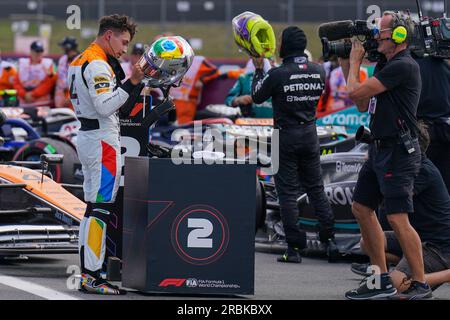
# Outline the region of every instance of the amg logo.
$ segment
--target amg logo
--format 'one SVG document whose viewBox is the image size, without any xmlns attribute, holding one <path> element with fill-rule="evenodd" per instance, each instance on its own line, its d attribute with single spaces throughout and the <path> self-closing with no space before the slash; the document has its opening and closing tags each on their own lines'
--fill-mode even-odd
<svg viewBox="0 0 450 320">
<path fill-rule="evenodd" d="M 341 173 L 359 173 L 362 167 L 362 163 L 354 163 L 348 164 L 344 162 L 338 161 L 336 163 L 336 172 Z"/>
<path fill-rule="evenodd" d="M 310 78 L 315 79 L 320 79 L 320 74 L 294 74 L 290 76 L 290 80 L 301 79 L 308 79 Z"/>
</svg>

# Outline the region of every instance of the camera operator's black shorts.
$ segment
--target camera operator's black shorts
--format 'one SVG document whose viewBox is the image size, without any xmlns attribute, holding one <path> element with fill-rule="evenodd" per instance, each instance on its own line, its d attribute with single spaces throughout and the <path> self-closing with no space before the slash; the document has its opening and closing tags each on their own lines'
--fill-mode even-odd
<svg viewBox="0 0 450 320">
<path fill-rule="evenodd" d="M 414 140 L 413 145 L 415 150 L 412 154 L 408 154 L 405 147 L 401 144 L 397 144 L 387 148 L 378 148 L 372 143 L 369 148 L 369 157 L 361 169 L 355 189 L 353 200 L 358 203 L 370 208 L 376 210 L 383 199 L 385 202 L 385 210 L 386 214 L 402 213 L 411 213 L 414 211 L 413 204 L 413 198 L 414 180 L 420 169 L 421 155 L 417 140 Z"/>
</svg>

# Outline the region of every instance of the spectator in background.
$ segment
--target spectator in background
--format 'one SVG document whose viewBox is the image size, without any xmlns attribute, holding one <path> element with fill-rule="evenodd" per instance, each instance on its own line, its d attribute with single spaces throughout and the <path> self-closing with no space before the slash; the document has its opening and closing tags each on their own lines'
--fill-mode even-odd
<svg viewBox="0 0 450 320">
<path fill-rule="evenodd" d="M 273 118 L 272 101 L 270 99 L 260 104 L 254 104 L 251 95 L 251 90 L 253 77 L 255 69 L 252 59 L 248 61 L 244 73 L 239 76 L 236 82 L 229 92 L 225 100 L 225 104 L 231 107 L 240 107 L 244 117 L 265 118 Z M 272 67 L 270 62 L 268 59 L 264 59 L 264 72 L 268 72 Z"/>
<path fill-rule="evenodd" d="M 14 77 L 16 76 L 17 71 L 15 67 L 10 63 L 2 60 L 0 55 L 0 90 L 14 89 L 13 88 Z"/>
<path fill-rule="evenodd" d="M 195 56 L 192 65 L 184 77 L 180 86 L 172 88 L 170 92 L 176 106 L 176 116 L 178 124 L 183 124 L 194 120 L 198 104 L 200 103 L 201 95 L 204 84 L 218 77 L 219 75 L 217 66 L 208 61 L 204 56 Z"/>
<path fill-rule="evenodd" d="M 145 52 L 145 47 L 143 43 L 137 42 L 139 43 L 135 43 L 132 49 L 132 51 L 128 61 L 121 63 L 122 69 L 124 70 L 126 77 L 124 81 L 125 81 L 129 78 L 131 74 L 132 66 L 136 64 Z"/>
<path fill-rule="evenodd" d="M 329 79 L 330 93 L 330 97 L 331 99 L 328 111 L 338 110 L 350 107 L 354 105 L 352 101 L 349 96 L 344 75 L 341 67 L 339 66 L 331 71 Z M 367 70 L 363 67 L 361 67 L 360 72 L 360 81 L 364 81 L 368 78 L 368 74 Z"/>
<path fill-rule="evenodd" d="M 18 71 L 14 81 L 14 87 L 17 91 L 20 103 L 21 104 L 52 105 L 52 94 L 54 90 L 57 77 L 55 72 L 55 68 L 52 59 L 43 57 L 44 47 L 41 41 L 34 41 L 30 47 L 30 58 L 21 58 L 18 62 Z"/>
<path fill-rule="evenodd" d="M 72 37 L 65 37 L 58 45 L 63 49 L 64 55 L 59 59 L 58 64 L 57 71 L 58 77 L 56 82 L 55 95 L 55 107 L 64 107 L 73 109 L 70 101 L 70 97 L 67 77 L 69 64 L 78 56 L 78 44 L 76 39 Z"/>
<path fill-rule="evenodd" d="M 319 102 L 318 111 L 319 114 L 327 114 L 334 111 L 339 110 L 353 106 L 354 104 L 348 96 L 348 92 L 344 75 L 341 68 L 338 63 L 336 56 L 332 56 L 328 61 L 323 63 L 323 66 L 326 72 L 326 76 L 325 89 Z M 367 79 L 369 73 L 366 67 L 360 67 L 360 78 L 362 82 Z"/>
<path fill-rule="evenodd" d="M 324 91 L 319 101 L 317 109 L 317 113 L 320 114 L 326 113 L 330 110 L 333 99 L 331 95 L 330 80 L 330 76 L 332 71 L 339 66 L 338 61 L 336 56 L 331 56 L 328 61 L 324 62 L 323 55 L 319 60 L 319 64 L 322 64 L 323 68 L 324 68 L 326 77 L 325 78 L 325 86 Z"/>
</svg>

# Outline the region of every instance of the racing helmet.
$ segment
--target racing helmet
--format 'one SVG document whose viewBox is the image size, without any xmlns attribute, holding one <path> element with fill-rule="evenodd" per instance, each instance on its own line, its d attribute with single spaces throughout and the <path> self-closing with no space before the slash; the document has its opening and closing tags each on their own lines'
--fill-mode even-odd
<svg viewBox="0 0 450 320">
<path fill-rule="evenodd" d="M 259 15 L 252 12 L 246 11 L 233 18 L 232 25 L 234 39 L 239 48 L 253 57 L 262 57 L 269 58 L 274 55 L 276 47 L 276 40 L 274 32 L 271 25 Z"/>
<path fill-rule="evenodd" d="M 179 36 L 160 37 L 148 48 L 140 59 L 139 63 L 144 73 L 149 85 L 153 87 L 166 87 L 171 85 L 178 86 L 191 65 L 194 57 L 194 51 L 185 39 Z"/>
</svg>

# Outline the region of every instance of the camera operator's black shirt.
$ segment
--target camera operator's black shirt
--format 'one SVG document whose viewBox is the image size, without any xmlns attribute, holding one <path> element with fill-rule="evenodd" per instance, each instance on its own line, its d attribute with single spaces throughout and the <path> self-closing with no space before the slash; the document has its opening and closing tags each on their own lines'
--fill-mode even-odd
<svg viewBox="0 0 450 320">
<path fill-rule="evenodd" d="M 315 120 L 317 105 L 323 91 L 325 82 L 325 71 L 321 65 L 314 63 L 308 61 L 306 57 L 300 56 L 286 57 L 280 67 L 273 68 L 266 74 L 260 69 L 256 69 L 252 84 L 252 96 L 254 103 L 261 103 L 272 97 L 272 101 L 275 127 L 282 128 L 297 126 L 301 122 L 311 122 Z"/>
<path fill-rule="evenodd" d="M 427 57 L 423 58 L 417 58 L 416 61 L 420 67 L 420 72 L 422 80 L 422 90 L 417 112 L 417 117 L 420 119 L 434 120 L 440 118 L 450 117 L 450 67 L 445 60 L 431 57 Z"/>
<path fill-rule="evenodd" d="M 384 64 L 377 64 L 374 73 L 374 77 L 378 79 L 388 90 L 376 96 L 377 101 L 375 113 L 371 116 L 370 127 L 373 136 L 377 139 L 390 138 L 394 138 L 398 137 L 399 131 L 398 119 L 402 119 L 410 130 L 413 136 L 417 136 L 417 120 L 416 116 L 421 90 L 421 82 L 419 66 L 411 56 L 409 50 L 403 50 L 396 55 Z"/>
</svg>

